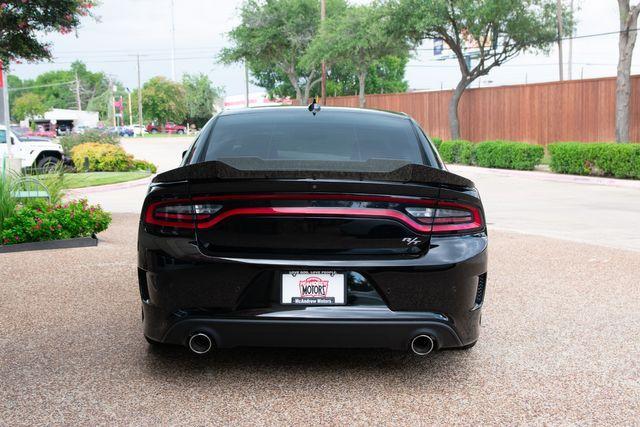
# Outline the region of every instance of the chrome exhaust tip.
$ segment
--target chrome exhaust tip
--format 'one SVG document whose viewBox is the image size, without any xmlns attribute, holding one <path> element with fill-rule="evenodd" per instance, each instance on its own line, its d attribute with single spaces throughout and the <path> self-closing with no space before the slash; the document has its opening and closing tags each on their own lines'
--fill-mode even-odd
<svg viewBox="0 0 640 427">
<path fill-rule="evenodd" d="M 414 354 L 421 356 L 425 356 L 432 352 L 435 347 L 435 343 L 433 339 L 428 335 L 421 334 L 423 335 L 416 335 L 411 342 L 411 349 Z"/>
<path fill-rule="evenodd" d="M 213 346 L 213 342 L 211 338 L 207 334 L 203 333 L 195 333 L 189 338 L 188 345 L 189 349 L 194 353 L 200 355 L 206 354 L 211 350 Z"/>
</svg>

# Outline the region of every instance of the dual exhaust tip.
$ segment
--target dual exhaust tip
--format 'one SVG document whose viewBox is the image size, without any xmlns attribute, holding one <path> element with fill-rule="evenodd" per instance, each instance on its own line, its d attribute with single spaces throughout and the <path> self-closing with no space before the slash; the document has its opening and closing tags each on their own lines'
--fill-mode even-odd
<svg viewBox="0 0 640 427">
<path fill-rule="evenodd" d="M 412 339 L 410 347 L 412 351 L 415 355 L 421 356 L 425 356 L 432 352 L 435 348 L 435 341 L 428 335 L 422 334 L 418 335 Z"/>
<path fill-rule="evenodd" d="M 214 347 L 214 343 L 210 336 L 204 333 L 200 332 L 191 335 L 188 341 L 188 346 L 191 351 L 196 354 L 201 355 L 207 354 Z M 425 356 L 431 353 L 435 348 L 435 341 L 428 335 L 422 334 L 414 337 L 411 342 L 410 347 L 413 353 L 419 356 Z"/>
<path fill-rule="evenodd" d="M 207 334 L 199 332 L 191 335 L 188 341 L 188 346 L 190 350 L 194 353 L 198 355 L 202 355 L 206 354 L 213 348 L 214 344 L 213 340 Z"/>
</svg>

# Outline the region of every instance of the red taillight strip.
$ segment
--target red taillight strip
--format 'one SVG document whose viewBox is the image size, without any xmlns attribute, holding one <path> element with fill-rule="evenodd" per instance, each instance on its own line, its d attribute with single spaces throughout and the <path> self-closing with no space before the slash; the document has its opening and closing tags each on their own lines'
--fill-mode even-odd
<svg viewBox="0 0 640 427">
<path fill-rule="evenodd" d="M 210 220 L 197 224 L 198 229 L 210 228 L 227 218 L 240 215 L 309 215 L 375 217 L 384 217 L 397 220 L 421 233 L 446 233 L 460 231 L 480 230 L 484 227 L 480 210 L 475 206 L 453 202 L 438 201 L 437 206 L 468 211 L 472 216 L 472 222 L 459 224 L 421 224 L 402 212 L 393 209 L 365 208 L 313 207 L 265 207 L 237 208 L 223 211 Z M 242 194 L 195 197 L 191 200 L 187 199 L 177 199 L 155 202 L 149 205 L 145 213 L 145 222 L 150 224 L 169 227 L 194 229 L 194 222 L 165 221 L 154 216 L 153 212 L 158 206 L 205 201 L 246 200 L 344 200 L 376 202 L 377 201 L 436 207 L 435 200 L 404 197 L 372 195 L 324 194 L 283 194 Z M 197 220 L 205 219 L 198 215 Z M 184 218 L 174 218 L 179 220 Z"/>
<path fill-rule="evenodd" d="M 470 212 L 472 216 L 472 222 L 457 224 L 439 224 L 435 223 L 432 228 L 432 233 L 443 233 L 461 231 L 465 231 L 478 230 L 482 229 L 484 225 L 480 211 L 477 207 L 471 205 L 456 203 L 457 202 L 438 201 L 438 208 L 449 208 L 463 210 Z"/>
<path fill-rule="evenodd" d="M 400 221 L 408 226 L 421 233 L 427 233 L 431 232 L 431 226 L 418 223 L 406 215 L 399 211 L 391 209 L 363 208 L 343 208 L 321 207 L 257 207 L 253 208 L 238 208 L 225 211 L 210 220 L 197 224 L 197 229 L 203 229 L 210 228 L 222 221 L 230 217 L 237 216 L 263 216 L 286 215 L 294 216 L 301 215 L 340 216 L 389 218 Z"/>
</svg>

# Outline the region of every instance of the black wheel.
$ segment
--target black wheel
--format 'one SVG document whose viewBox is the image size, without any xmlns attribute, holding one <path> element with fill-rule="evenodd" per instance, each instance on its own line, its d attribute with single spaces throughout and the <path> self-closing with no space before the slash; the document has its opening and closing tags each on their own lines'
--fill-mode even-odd
<svg viewBox="0 0 640 427">
<path fill-rule="evenodd" d="M 55 169 L 60 160 L 60 159 L 57 158 L 52 156 L 47 156 L 42 158 L 37 162 L 36 166 L 38 170 L 47 173 L 45 172 L 50 172 Z"/>
<path fill-rule="evenodd" d="M 184 134 L 185 132 L 184 131 L 180 129 L 181 130 L 179 130 L 175 133 L 180 134 Z"/>
<path fill-rule="evenodd" d="M 156 129 L 152 129 L 150 133 L 155 134 L 159 133 L 158 132 L 158 130 Z"/>
</svg>

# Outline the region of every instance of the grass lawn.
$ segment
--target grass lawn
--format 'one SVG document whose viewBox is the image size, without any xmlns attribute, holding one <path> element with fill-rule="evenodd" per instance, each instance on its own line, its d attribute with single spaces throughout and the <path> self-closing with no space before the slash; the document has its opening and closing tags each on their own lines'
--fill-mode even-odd
<svg viewBox="0 0 640 427">
<path fill-rule="evenodd" d="M 97 172 L 75 173 L 66 173 L 64 176 L 64 188 L 68 189 L 119 183 L 130 181 L 143 178 L 150 176 L 149 171 L 134 171 L 130 172 Z"/>
</svg>

